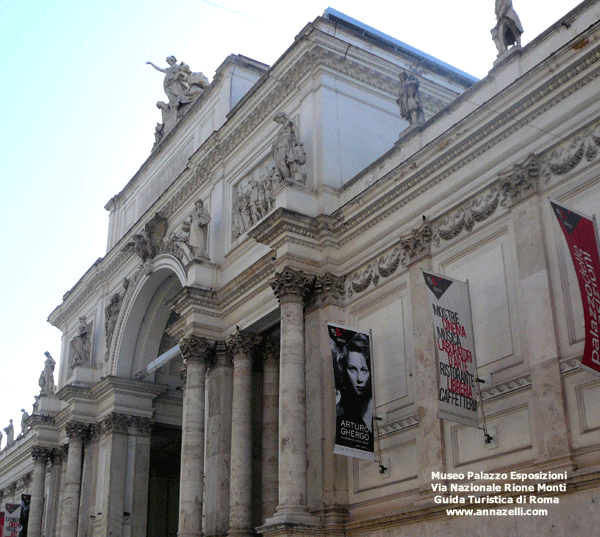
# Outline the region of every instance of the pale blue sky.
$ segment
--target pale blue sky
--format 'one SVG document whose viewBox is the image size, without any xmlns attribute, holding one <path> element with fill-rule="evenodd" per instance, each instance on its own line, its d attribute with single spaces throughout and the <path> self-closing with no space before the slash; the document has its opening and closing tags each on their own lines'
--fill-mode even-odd
<svg viewBox="0 0 600 537">
<path fill-rule="evenodd" d="M 0 360 L 0 428 L 13 418 L 18 434 L 22 406 L 30 413 L 46 349 L 59 361 L 61 333 L 46 322 L 46 318 L 94 261 L 105 254 L 108 215 L 103 207 L 128 181 L 150 154 L 155 123 L 161 119 L 154 103 L 165 98 L 162 89 L 162 75 L 144 63 L 149 60 L 161 66 L 171 53 L 211 79 L 226 55 L 236 52 L 271 65 L 292 43 L 295 35 L 330 6 L 480 78 L 486 75 L 497 53 L 489 35 L 494 23 L 494 0 L 425 1 L 301 0 L 296 3 L 230 0 L 173 0 L 167 3 L 150 0 L 97 1 L 65 0 L 0 0 L 0 100 L 2 104 L 0 138 L 0 198 L 4 204 L 0 212 L 3 292 L 0 313 L 0 339 L 4 343 Z M 513 4 L 524 25 L 524 45 L 579 3 L 575 0 L 513 0 Z"/>
</svg>

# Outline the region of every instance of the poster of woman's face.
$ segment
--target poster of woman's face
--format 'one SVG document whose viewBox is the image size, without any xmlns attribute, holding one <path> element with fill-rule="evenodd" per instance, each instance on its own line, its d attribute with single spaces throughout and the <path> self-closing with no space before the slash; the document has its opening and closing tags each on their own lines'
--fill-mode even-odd
<svg viewBox="0 0 600 537">
<path fill-rule="evenodd" d="M 336 432 L 335 453 L 363 458 L 372 459 L 373 449 L 373 414 L 374 410 L 372 380 L 371 348 L 370 335 L 371 334 L 328 323 L 328 332 L 330 337 L 335 385 L 336 418 Z"/>
</svg>

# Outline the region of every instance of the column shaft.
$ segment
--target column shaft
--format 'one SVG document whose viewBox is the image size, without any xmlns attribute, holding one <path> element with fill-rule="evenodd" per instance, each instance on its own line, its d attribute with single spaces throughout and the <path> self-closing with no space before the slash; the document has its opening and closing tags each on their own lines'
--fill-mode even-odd
<svg viewBox="0 0 600 537">
<path fill-rule="evenodd" d="M 200 537 L 202 533 L 202 520 L 204 457 L 205 392 L 206 356 L 211 349 L 214 354 L 214 348 L 210 346 L 206 339 L 191 336 L 180 342 L 186 370 L 186 376 L 183 406 L 183 410 L 179 513 L 179 521 L 178 536 L 183 537 Z"/>
<path fill-rule="evenodd" d="M 31 491 L 31 499 L 28 529 L 28 534 L 32 537 L 40 537 L 41 535 L 45 488 L 46 472 L 47 462 L 51 455 L 51 450 L 47 448 L 37 447 L 32 448 L 32 456 L 34 460 L 34 464 Z"/>
<path fill-rule="evenodd" d="M 83 437 L 87 431 L 87 426 L 80 423 L 69 423 L 67 426 L 67 434 L 69 437 L 69 448 L 66 468 L 65 487 L 63 501 L 62 518 L 61 537 L 76 537 L 78 526 L 79 505 L 81 485 L 82 451 L 83 447 Z"/>
<path fill-rule="evenodd" d="M 263 393 L 262 434 L 261 509 L 261 523 L 265 522 L 267 517 L 273 516 L 278 503 L 278 426 L 279 404 L 279 344 L 275 345 L 268 342 L 265 351 L 263 363 Z"/>
</svg>

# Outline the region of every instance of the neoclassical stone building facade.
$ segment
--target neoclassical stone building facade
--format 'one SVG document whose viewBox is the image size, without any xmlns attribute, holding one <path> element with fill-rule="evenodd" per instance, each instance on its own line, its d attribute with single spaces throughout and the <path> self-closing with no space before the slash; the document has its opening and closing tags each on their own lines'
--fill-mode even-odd
<svg viewBox="0 0 600 537">
<path fill-rule="evenodd" d="M 272 67 L 239 55 L 226 58 L 210 84 L 172 56 L 163 70 L 169 102 L 158 103 L 162 117 L 150 156 L 120 193 L 107 202 L 110 221 L 107 253 L 84 274 L 48 318 L 64 335 L 57 376 L 48 356 L 39 398 L 21 433 L 0 451 L 0 501 L 19 502 L 21 493 L 31 494 L 29 537 L 263 535 L 522 535 L 596 532 L 600 489 L 600 380 L 578 367 L 583 347 L 583 312 L 571 261 L 546 197 L 550 196 L 590 214 L 600 205 L 600 3 L 587 0 L 522 49 L 512 10 L 493 35 L 500 52 L 486 79 L 477 80 L 331 9 L 303 28 L 295 42 Z M 469 281 L 483 400 L 491 442 L 486 443 L 482 431 L 437 418 L 436 352 L 422 269 Z M 336 408 L 327 321 L 373 332 L 372 380 L 377 396 L 378 463 L 333 455 Z M 555 492 L 538 495 L 557 499 L 543 516 L 449 516 L 445 510 L 462 494 L 435 492 L 431 483 L 481 484 L 467 472 L 513 472 L 563 472 Z M 437 479 L 436 472 L 466 476 Z"/>
</svg>

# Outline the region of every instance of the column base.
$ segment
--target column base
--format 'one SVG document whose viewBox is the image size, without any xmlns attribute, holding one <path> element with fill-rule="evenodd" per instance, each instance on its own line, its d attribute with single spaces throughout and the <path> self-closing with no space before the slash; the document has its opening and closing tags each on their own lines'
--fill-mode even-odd
<svg viewBox="0 0 600 537">
<path fill-rule="evenodd" d="M 276 513 L 271 517 L 267 519 L 262 527 L 256 529 L 260 533 L 267 533 L 271 530 L 275 530 L 279 526 L 285 525 L 286 526 L 294 525 L 303 526 L 314 526 L 320 523 L 319 517 L 316 516 L 308 512 L 306 506 L 281 506 L 277 508 Z"/>
</svg>

